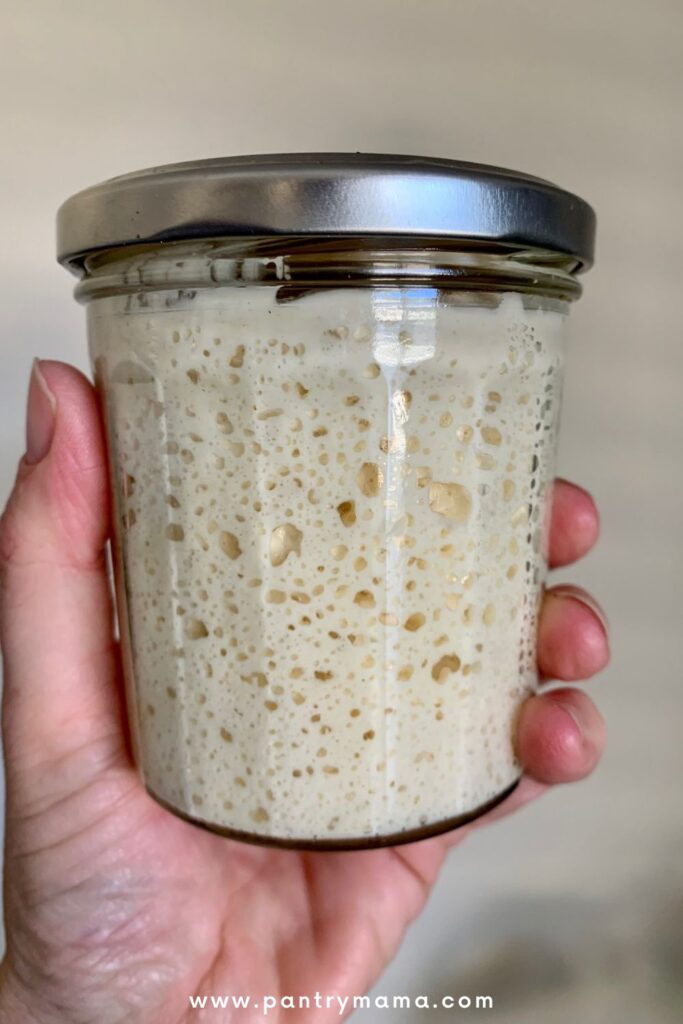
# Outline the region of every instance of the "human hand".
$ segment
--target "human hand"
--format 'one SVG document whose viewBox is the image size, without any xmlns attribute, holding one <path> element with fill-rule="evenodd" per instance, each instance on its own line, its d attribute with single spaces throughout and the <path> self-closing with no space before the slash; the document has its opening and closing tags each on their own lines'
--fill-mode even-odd
<svg viewBox="0 0 683 1024">
<path fill-rule="evenodd" d="M 597 763 L 605 740 L 601 716 L 586 695 L 574 688 L 561 688 L 529 698 L 519 718 L 517 745 L 526 775 L 515 792 L 496 810 L 460 831 L 398 848 L 348 853 L 301 853 L 240 844 L 193 827 L 161 808 L 146 792 L 135 771 L 127 745 L 120 667 L 105 560 L 109 521 L 105 449 L 95 392 L 85 377 L 64 363 L 42 362 L 33 372 L 29 397 L 26 453 L 0 526 L 0 631 L 5 669 L 3 724 L 7 788 L 5 883 L 7 951 L 0 975 L 0 1022 L 141 1022 L 165 1024 L 204 1019 L 189 1007 L 190 994 L 315 993 L 359 994 L 367 989 L 394 954 L 409 922 L 419 913 L 448 851 L 471 831 L 519 807 L 553 784 L 583 779 Z M 563 586 L 546 591 L 539 627 L 539 667 L 542 677 L 573 681 L 591 676 L 608 662 L 608 641 L 601 615 L 583 590 Z M 571 563 L 591 548 L 598 534 L 597 512 L 588 494 L 561 480 L 555 488 L 550 550 L 551 566 Z M 325 1010 L 282 1013 L 289 1022 L 325 1020 Z M 233 1011 L 207 1011 L 211 1020 L 234 1020 Z M 262 1020 L 259 1010 L 242 1010 L 240 1022 Z"/>
</svg>

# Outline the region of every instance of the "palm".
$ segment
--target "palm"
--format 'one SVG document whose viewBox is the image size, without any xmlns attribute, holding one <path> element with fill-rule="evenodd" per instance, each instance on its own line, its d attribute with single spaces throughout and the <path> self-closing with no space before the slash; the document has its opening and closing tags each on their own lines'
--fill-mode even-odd
<svg viewBox="0 0 683 1024">
<path fill-rule="evenodd" d="M 25 901 L 29 893 L 41 892 L 29 933 L 21 937 L 27 948 L 42 947 L 56 978 L 69 978 L 76 991 L 75 1006 L 103 1022 L 129 1018 L 124 1014 L 140 1010 L 146 1022 L 175 1020 L 191 994 L 240 994 L 315 992 L 363 993 L 394 950 L 409 920 L 419 911 L 444 855 L 444 841 L 438 839 L 415 846 L 354 853 L 300 853 L 244 845 L 201 831 L 167 812 L 148 796 L 123 750 L 112 746 L 110 738 L 96 739 L 90 746 L 73 751 L 59 768 L 65 777 L 81 778 L 95 766 L 103 766 L 86 786 L 61 794 L 58 804 L 45 804 L 27 829 L 15 827 L 9 857 L 15 876 L 14 897 Z"/>
<path fill-rule="evenodd" d="M 5 877 L 7 952 L 0 977 L 0 1021 L 172 1022 L 199 1018 L 189 1007 L 190 994 L 250 996 L 254 1003 L 266 994 L 338 993 L 349 996 L 364 991 L 393 954 L 409 921 L 420 909 L 454 835 L 399 848 L 351 853 L 299 853 L 249 846 L 214 836 L 176 818 L 147 796 L 126 749 L 118 652 L 113 638 L 110 596 L 103 555 L 109 524 L 105 454 L 94 393 L 89 383 L 71 367 L 43 363 L 58 413 L 45 398 L 45 378 L 33 376 L 29 416 L 52 419 L 49 451 L 22 465 L 0 528 L 0 630 L 5 666 L 3 726 L 7 797 Z M 518 724 L 518 750 L 529 776 L 511 798 L 479 823 L 515 808 L 551 783 L 581 778 L 594 767 L 602 746 L 601 718 L 585 694 L 567 689 L 528 700 Z M 604 665 L 608 655 L 604 629 L 581 593 L 550 592 L 543 607 L 539 633 L 539 663 L 542 673 L 572 680 L 586 677 Z M 591 547 L 597 532 L 595 509 L 587 495 L 566 483 L 556 488 L 550 554 L 554 564 L 567 564 Z M 240 1020 L 262 1020 L 258 1009 Z"/>
</svg>

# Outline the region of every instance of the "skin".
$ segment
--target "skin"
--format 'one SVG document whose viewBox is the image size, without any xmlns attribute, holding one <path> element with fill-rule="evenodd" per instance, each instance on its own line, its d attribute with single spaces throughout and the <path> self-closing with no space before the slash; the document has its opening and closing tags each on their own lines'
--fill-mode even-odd
<svg viewBox="0 0 683 1024">
<path fill-rule="evenodd" d="M 576 687 L 553 688 L 529 699 L 520 713 L 516 743 L 526 774 L 516 792 L 493 812 L 457 832 L 402 847 L 350 853 L 300 853 L 239 844 L 195 828 L 162 809 L 145 793 L 131 761 L 125 726 L 119 655 L 112 628 L 112 604 L 105 566 L 105 546 L 109 531 L 106 457 L 96 396 L 89 381 L 71 366 L 45 361 L 35 365 L 29 391 L 26 451 L 0 525 L 0 629 L 5 675 L 3 722 L 7 796 L 4 891 L 8 950 L 0 971 L 0 1024 L 19 1021 L 172 1024 L 188 1021 L 261 1021 L 259 1010 L 189 1010 L 189 994 L 358 994 L 366 991 L 394 955 L 409 923 L 420 913 L 447 854 L 471 833 L 543 794 L 549 786 L 581 780 L 593 770 L 604 747 L 604 723 L 590 699 Z M 609 657 L 604 617 L 591 598 L 578 588 L 547 589 L 538 626 L 540 676 L 573 683 L 603 669 Z M 550 534 L 550 567 L 573 563 L 591 548 L 598 536 L 598 515 L 590 495 L 570 483 L 556 482 Z M 266 1019 L 314 1022 L 329 1019 L 325 1010 L 272 1012 Z"/>
</svg>

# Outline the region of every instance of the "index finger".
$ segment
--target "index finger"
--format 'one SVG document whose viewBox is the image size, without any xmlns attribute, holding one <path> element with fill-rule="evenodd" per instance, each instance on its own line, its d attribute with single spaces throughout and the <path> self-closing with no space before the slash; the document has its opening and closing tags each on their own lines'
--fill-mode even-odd
<svg viewBox="0 0 683 1024">
<path fill-rule="evenodd" d="M 549 544 L 549 567 L 554 568 L 569 564 L 579 559 L 591 549 L 597 540 L 599 533 L 599 516 L 594 500 L 588 492 L 574 484 L 559 478 L 554 481 L 553 492 Z"/>
</svg>

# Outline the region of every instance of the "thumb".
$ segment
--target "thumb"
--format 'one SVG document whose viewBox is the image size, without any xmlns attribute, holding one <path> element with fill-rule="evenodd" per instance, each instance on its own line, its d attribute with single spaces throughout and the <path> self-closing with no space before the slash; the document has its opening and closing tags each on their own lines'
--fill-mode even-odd
<svg viewBox="0 0 683 1024">
<path fill-rule="evenodd" d="M 0 522 L 0 636 L 4 667 L 3 724 L 9 814 L 32 815 L 88 783 L 104 767 L 125 754 L 118 687 L 112 607 L 104 553 L 109 521 L 106 454 L 96 396 L 90 382 L 78 371 L 60 362 L 33 362 L 27 406 L 27 451 L 19 466 L 16 483 Z"/>
</svg>

